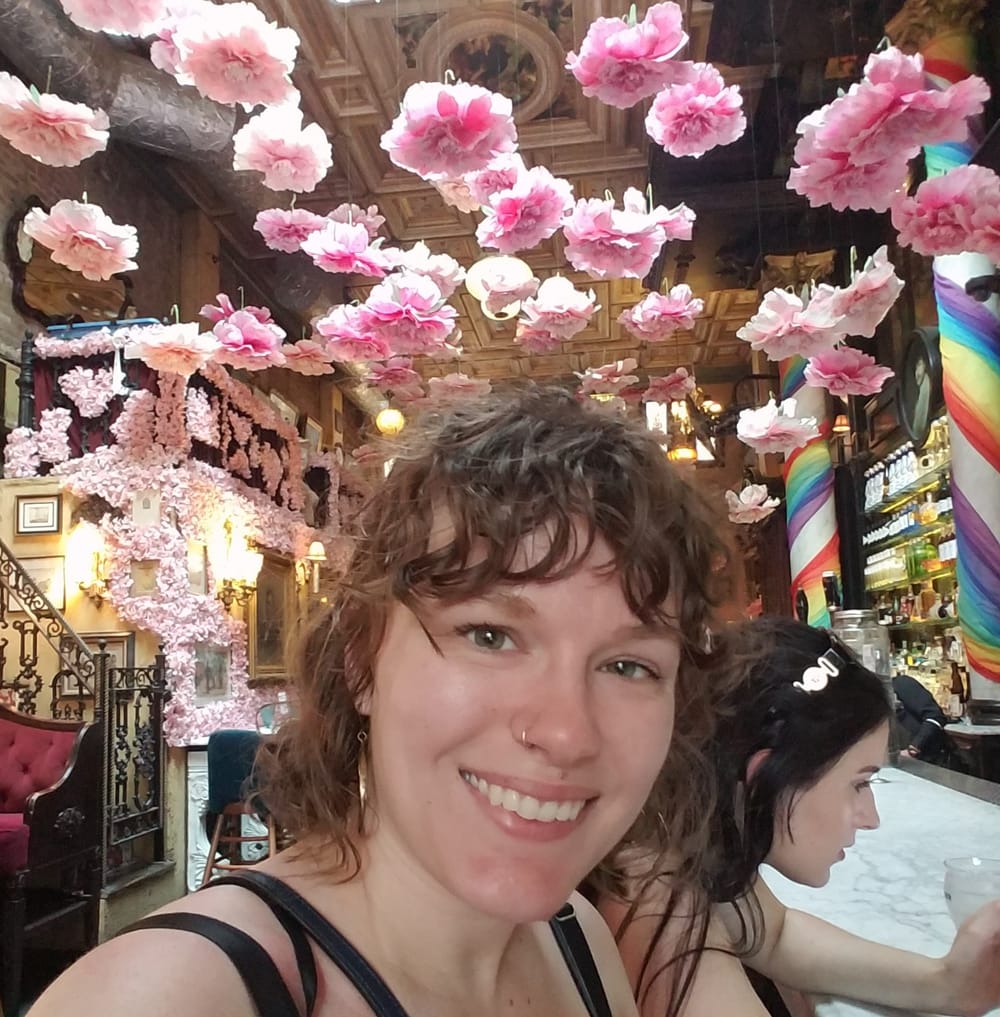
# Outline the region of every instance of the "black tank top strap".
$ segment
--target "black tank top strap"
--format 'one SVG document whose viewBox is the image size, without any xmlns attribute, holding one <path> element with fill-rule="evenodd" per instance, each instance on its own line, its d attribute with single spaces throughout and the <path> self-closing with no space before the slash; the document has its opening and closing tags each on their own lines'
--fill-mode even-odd
<svg viewBox="0 0 1000 1017">
<path fill-rule="evenodd" d="M 259 1017 L 299 1017 L 299 1012 L 288 988 L 272 959 L 260 944 L 238 928 L 206 915 L 180 912 L 173 912 L 150 916 L 132 924 L 120 931 L 118 936 L 146 929 L 166 929 L 196 934 L 210 941 L 225 953 L 240 975 Z"/>
<path fill-rule="evenodd" d="M 584 932 L 576 916 L 572 904 L 567 903 L 549 922 L 562 955 L 570 971 L 577 988 L 586 1006 L 589 1017 L 614 1017 L 604 989 L 602 981 Z"/>
</svg>

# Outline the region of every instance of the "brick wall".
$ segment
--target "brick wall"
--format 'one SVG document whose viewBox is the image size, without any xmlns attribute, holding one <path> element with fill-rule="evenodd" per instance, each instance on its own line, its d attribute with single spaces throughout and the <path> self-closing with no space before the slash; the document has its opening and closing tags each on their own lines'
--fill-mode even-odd
<svg viewBox="0 0 1000 1017">
<path fill-rule="evenodd" d="M 10 145 L 0 138 L 0 232 L 5 230 L 12 215 L 19 213 L 29 195 L 38 195 L 48 206 L 63 197 L 81 200 L 85 190 L 89 201 L 101 205 L 115 222 L 136 226 L 139 238 L 138 270 L 130 273 L 133 284 L 133 298 L 140 316 L 166 316 L 179 297 L 180 275 L 180 240 L 179 211 L 158 191 L 153 164 L 128 146 L 111 144 L 107 150 L 73 168 L 54 168 L 43 165 L 15 151 Z M 38 324 L 24 319 L 12 306 L 10 271 L 5 259 L 0 259 L 0 357 L 17 362 L 24 328 L 38 329 Z"/>
</svg>

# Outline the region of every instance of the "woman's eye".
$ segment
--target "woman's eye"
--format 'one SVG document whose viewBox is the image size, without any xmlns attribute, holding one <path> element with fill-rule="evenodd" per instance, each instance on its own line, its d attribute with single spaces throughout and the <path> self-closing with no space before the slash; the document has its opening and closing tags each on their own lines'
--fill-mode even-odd
<svg viewBox="0 0 1000 1017">
<path fill-rule="evenodd" d="M 607 665 L 604 669 L 625 679 L 636 679 L 651 678 L 657 681 L 660 676 L 648 666 L 633 660 L 625 659 L 614 661 Z"/>
<path fill-rule="evenodd" d="M 859 783 L 855 784 L 855 790 L 859 793 L 872 786 L 870 780 L 866 780 Z"/>
<path fill-rule="evenodd" d="M 461 627 L 458 632 L 469 640 L 478 648 L 488 650 L 508 649 L 512 643 L 510 636 L 505 630 L 491 625 L 479 624 Z"/>
</svg>

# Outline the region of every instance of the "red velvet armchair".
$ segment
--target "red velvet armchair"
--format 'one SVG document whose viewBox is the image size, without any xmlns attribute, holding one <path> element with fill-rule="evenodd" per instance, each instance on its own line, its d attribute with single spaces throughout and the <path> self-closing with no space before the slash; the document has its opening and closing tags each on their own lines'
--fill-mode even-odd
<svg viewBox="0 0 1000 1017">
<path fill-rule="evenodd" d="M 4 1015 L 16 1015 L 19 1011 L 23 952 L 26 938 L 46 925 L 76 912 L 83 912 L 86 947 L 96 942 L 101 880 L 103 750 L 100 725 L 35 718 L 0 706 L 0 997 Z"/>
</svg>

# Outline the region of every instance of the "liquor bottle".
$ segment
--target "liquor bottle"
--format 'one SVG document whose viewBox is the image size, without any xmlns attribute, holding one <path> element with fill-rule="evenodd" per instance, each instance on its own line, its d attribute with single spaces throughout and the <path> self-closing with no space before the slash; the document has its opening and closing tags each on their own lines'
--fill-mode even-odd
<svg viewBox="0 0 1000 1017">
<path fill-rule="evenodd" d="M 964 712 L 964 704 L 968 698 L 959 666 L 957 661 L 951 661 L 951 677 L 949 701 L 949 714 L 956 719 L 961 717 Z"/>
</svg>

